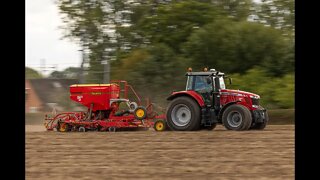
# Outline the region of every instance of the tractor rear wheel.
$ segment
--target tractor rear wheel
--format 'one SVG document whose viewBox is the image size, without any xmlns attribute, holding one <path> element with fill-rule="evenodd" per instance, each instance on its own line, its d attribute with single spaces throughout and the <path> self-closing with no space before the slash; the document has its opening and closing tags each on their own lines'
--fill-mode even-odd
<svg viewBox="0 0 320 180">
<path fill-rule="evenodd" d="M 198 130 L 200 127 L 200 108 L 197 102 L 196 102 L 192 99 L 188 97 L 182 96 L 183 97 L 178 97 L 171 101 L 169 105 L 168 106 L 166 114 L 167 124 L 168 125 L 170 129 L 180 131 L 187 131 Z"/>
<path fill-rule="evenodd" d="M 263 122 L 261 123 L 255 123 L 251 128 L 251 129 L 258 130 L 263 130 L 266 126 L 269 120 L 269 117 L 267 112 L 265 112 L 265 118 Z"/>
<path fill-rule="evenodd" d="M 250 112 L 245 106 L 237 104 L 233 104 L 235 105 L 230 105 L 223 113 L 222 118 L 222 122 L 226 129 L 231 130 L 238 130 L 236 131 L 248 130 L 250 127 L 252 123 L 252 117 Z"/>
</svg>

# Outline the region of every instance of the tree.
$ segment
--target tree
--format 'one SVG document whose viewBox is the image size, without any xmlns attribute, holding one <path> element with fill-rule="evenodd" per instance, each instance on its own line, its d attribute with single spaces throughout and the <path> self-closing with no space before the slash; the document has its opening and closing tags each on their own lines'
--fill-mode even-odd
<svg viewBox="0 0 320 180">
<path fill-rule="evenodd" d="M 295 5 L 294 0 L 262 0 L 261 3 L 255 4 L 254 7 L 253 14 L 257 15 L 258 19 L 256 20 L 261 23 L 281 30 L 283 35 L 289 38 L 294 38 L 295 28 Z"/>
<path fill-rule="evenodd" d="M 295 89 L 294 74 L 292 73 L 293 74 L 288 74 L 281 78 L 281 83 L 279 83 L 279 88 L 278 86 L 275 90 L 275 96 L 274 98 L 277 103 L 280 107 L 281 108 L 294 108 L 295 103 L 294 100 Z"/>
<path fill-rule="evenodd" d="M 193 1 L 182 1 L 180 2 L 160 5 L 155 9 L 153 13 L 149 13 L 149 16 L 143 16 L 137 23 L 132 25 L 132 29 L 135 36 L 140 37 L 144 37 L 144 42 L 148 44 L 159 43 L 163 43 L 178 53 L 180 52 L 180 47 L 181 43 L 185 42 L 190 34 L 195 30 L 212 21 L 221 18 L 223 13 L 216 8 L 212 4 Z"/>
<path fill-rule="evenodd" d="M 250 8 L 252 4 L 251 0 L 174 0 L 146 0 L 144 1 L 139 1 L 138 6 L 131 6 L 130 20 L 131 26 L 127 27 L 119 28 L 117 30 L 126 41 L 132 48 L 147 46 L 151 43 L 166 43 L 169 47 L 173 47 L 175 51 L 179 51 L 179 46 L 181 42 L 185 41 L 192 31 L 216 19 L 227 16 L 238 21 L 246 20 L 250 13 Z"/>
<path fill-rule="evenodd" d="M 67 68 L 62 71 L 54 71 L 48 76 L 51 78 L 56 78 L 61 79 L 65 78 L 70 79 L 79 79 L 80 68 L 76 67 L 69 67 Z"/>
<path fill-rule="evenodd" d="M 65 78 L 65 74 L 63 72 L 59 71 L 52 71 L 54 72 L 50 73 L 49 78 L 61 79 Z"/>
<path fill-rule="evenodd" d="M 210 3 L 211 1 L 214 5 L 227 12 L 228 16 L 229 16 L 238 21 L 243 21 L 247 19 L 250 14 L 250 9 L 252 6 L 252 0 L 209 0 Z"/>
<path fill-rule="evenodd" d="M 238 89 L 255 93 L 260 95 L 261 99 L 260 104 L 268 109 L 279 108 L 294 108 L 294 73 L 292 72 L 280 77 L 275 77 L 269 76 L 267 72 L 263 68 L 255 67 L 242 74 L 237 73 L 228 75 L 233 78 L 233 84 L 228 86 L 228 88 L 233 89 Z"/>
<path fill-rule="evenodd" d="M 137 92 L 145 97 L 152 97 L 151 100 L 160 104 L 165 104 L 165 99 L 170 93 L 173 89 L 180 90 L 185 87 L 185 77 L 184 75 L 187 68 L 187 61 L 184 59 L 175 55 L 174 51 L 165 44 L 155 44 L 155 45 L 142 49 L 137 49 L 133 51 L 126 58 L 122 60 L 121 65 L 117 69 L 113 70 L 113 77 L 116 79 L 124 79 L 128 81 L 135 88 Z"/>
<path fill-rule="evenodd" d="M 29 67 L 25 67 L 25 78 L 28 79 L 34 79 L 43 78 L 43 76 L 37 71 Z"/>
<path fill-rule="evenodd" d="M 211 23 L 196 31 L 190 36 L 184 46 L 183 52 L 185 56 L 192 59 L 192 64 L 194 67 L 201 68 L 207 66 L 214 66 L 213 68 L 219 69 L 229 73 L 233 73 L 238 72 L 242 73 L 256 66 L 260 66 L 266 68 L 271 75 L 282 75 L 293 70 L 293 61 L 292 56 L 288 56 L 292 47 L 289 42 L 282 37 L 280 32 L 272 28 L 265 27 L 256 23 L 232 21 L 228 19 L 221 19 L 221 20 Z"/>
<path fill-rule="evenodd" d="M 114 55 L 116 49 L 122 46 L 116 43 L 118 38 L 115 31 L 116 27 L 124 25 L 124 9 L 127 1 L 99 0 L 92 1 L 82 0 L 72 0 L 74 1 L 57 0 L 56 2 L 62 15 L 64 24 L 61 28 L 65 30 L 64 38 L 68 38 L 76 42 L 81 45 L 89 60 L 81 63 L 84 64 L 89 64 L 88 75 L 86 79 L 90 82 L 102 82 L 103 74 L 103 67 L 101 64 L 102 60 L 110 60 Z"/>
</svg>

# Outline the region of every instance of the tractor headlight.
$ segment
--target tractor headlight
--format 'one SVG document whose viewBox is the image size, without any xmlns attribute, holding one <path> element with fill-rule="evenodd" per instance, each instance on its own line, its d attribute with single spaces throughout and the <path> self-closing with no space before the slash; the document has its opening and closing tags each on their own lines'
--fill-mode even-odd
<svg viewBox="0 0 320 180">
<path fill-rule="evenodd" d="M 259 105 L 252 105 L 253 108 L 259 108 Z"/>
<path fill-rule="evenodd" d="M 250 95 L 250 98 L 256 99 L 260 99 L 260 96 L 256 96 Z"/>
<path fill-rule="evenodd" d="M 255 108 L 259 108 L 260 103 L 259 100 L 260 102 L 260 97 L 258 96 L 254 96 L 250 95 L 251 100 L 252 104 L 252 107 Z"/>
</svg>

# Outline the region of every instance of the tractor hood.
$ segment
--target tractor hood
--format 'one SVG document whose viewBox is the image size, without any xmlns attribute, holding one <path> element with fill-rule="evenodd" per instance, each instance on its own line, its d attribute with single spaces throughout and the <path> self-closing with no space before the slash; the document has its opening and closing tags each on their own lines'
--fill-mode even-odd
<svg viewBox="0 0 320 180">
<path fill-rule="evenodd" d="M 240 95 L 245 96 L 250 96 L 248 97 L 252 96 L 258 99 L 260 99 L 260 96 L 256 94 L 249 92 L 238 90 L 225 89 L 221 89 L 221 94 L 229 95 L 242 96 Z"/>
</svg>

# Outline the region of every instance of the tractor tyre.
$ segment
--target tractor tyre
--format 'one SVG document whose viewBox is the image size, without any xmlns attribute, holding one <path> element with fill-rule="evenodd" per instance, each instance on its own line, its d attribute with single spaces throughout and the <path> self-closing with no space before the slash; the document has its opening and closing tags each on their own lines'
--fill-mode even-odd
<svg viewBox="0 0 320 180">
<path fill-rule="evenodd" d="M 199 130 L 200 126 L 200 114 L 201 116 L 200 108 L 197 102 L 191 98 L 189 97 L 181 96 L 183 97 L 178 97 L 172 100 L 169 104 L 166 113 L 167 124 L 168 126 L 171 130 L 182 131 L 188 131 Z"/>
<path fill-rule="evenodd" d="M 239 131 L 247 130 L 251 127 L 252 121 L 252 117 L 250 112 L 245 106 L 237 104 L 233 104 L 235 105 L 230 105 L 223 113 L 222 118 L 222 122 L 226 129 L 230 130 L 234 130 Z"/>
<path fill-rule="evenodd" d="M 146 108 L 142 106 L 138 106 L 134 111 L 134 113 L 133 113 L 135 118 L 139 120 L 142 120 L 146 118 L 147 116 L 147 112 Z"/>
<path fill-rule="evenodd" d="M 265 114 L 265 118 L 263 122 L 261 123 L 254 123 L 252 127 L 251 128 L 251 129 L 256 130 L 263 130 L 266 126 L 268 124 L 269 118 L 267 111 Z"/>
</svg>

